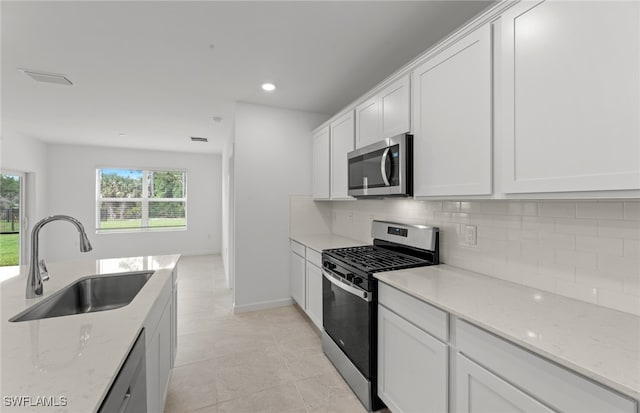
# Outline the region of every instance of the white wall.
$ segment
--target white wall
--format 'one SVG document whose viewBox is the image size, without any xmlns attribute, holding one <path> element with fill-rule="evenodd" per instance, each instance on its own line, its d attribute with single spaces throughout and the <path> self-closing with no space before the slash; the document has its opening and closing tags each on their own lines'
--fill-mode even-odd
<svg viewBox="0 0 640 413">
<path fill-rule="evenodd" d="M 42 234 L 48 246 L 45 257 L 53 261 L 91 257 L 97 258 L 140 255 L 180 253 L 185 255 L 219 253 L 221 248 L 221 155 L 207 155 L 69 145 L 51 145 L 48 152 L 48 214 L 67 214 L 75 217 L 83 223 L 94 248 L 92 252 L 83 254 L 78 251 L 78 236 L 74 227 L 64 222 L 53 222 L 43 229 Z M 138 168 L 166 168 L 185 169 L 187 173 L 187 203 L 188 231 L 176 231 L 123 233 L 96 234 L 96 168 L 104 166 Z"/>
<path fill-rule="evenodd" d="M 243 311 L 290 303 L 288 258 L 289 244 L 289 195 L 311 194 L 311 168 L 312 154 L 311 131 L 327 118 L 323 115 L 241 103 L 236 106 L 234 163 L 235 179 L 235 272 L 234 311 Z"/>
<path fill-rule="evenodd" d="M 25 236 L 23 243 L 25 247 L 22 252 L 22 264 L 26 263 L 27 255 L 25 251 L 33 224 L 43 217 L 47 215 L 47 187 L 46 183 L 47 171 L 47 144 L 39 140 L 7 131 L 3 131 L 3 135 L 0 141 L 0 169 L 26 173 L 26 191 L 25 198 L 28 229 L 23 232 Z M 46 245 L 40 249 L 46 254 Z"/>
<path fill-rule="evenodd" d="M 332 202 L 332 227 L 333 233 L 371 243 L 370 228 L 372 219 L 437 225 L 441 230 L 441 262 L 606 307 L 640 315 L 640 200 L 518 201 L 495 200 L 479 201 L 423 201 L 386 199 L 388 200 L 360 200 L 353 202 Z M 467 224 L 477 226 L 477 246 L 464 246 L 463 229 Z"/>
<path fill-rule="evenodd" d="M 233 204 L 231 195 L 233 194 L 233 138 L 229 137 L 226 141 L 223 149 L 222 158 L 222 235 L 221 254 L 224 266 L 227 284 L 229 288 L 233 288 L 231 262 L 233 231 L 232 218 Z"/>
</svg>

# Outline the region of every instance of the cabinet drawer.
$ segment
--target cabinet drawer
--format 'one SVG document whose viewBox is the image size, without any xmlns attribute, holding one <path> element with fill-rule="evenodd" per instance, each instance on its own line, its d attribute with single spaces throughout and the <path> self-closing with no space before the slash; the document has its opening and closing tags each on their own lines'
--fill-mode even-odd
<svg viewBox="0 0 640 413">
<path fill-rule="evenodd" d="M 379 282 L 379 303 L 391 310 L 435 337 L 445 342 L 448 342 L 448 313 L 417 299 L 386 284 Z"/>
<path fill-rule="evenodd" d="M 557 411 L 568 412 L 621 412 L 636 413 L 636 402 L 572 372 L 505 340 L 463 321 L 458 321 L 456 325 L 456 335 L 458 350 L 468 357 L 534 397 Z"/>
<path fill-rule="evenodd" d="M 321 253 L 318 252 L 312 249 L 307 247 L 306 250 L 306 257 L 307 261 L 320 268 L 322 268 L 322 260 Z"/>
<path fill-rule="evenodd" d="M 290 240 L 290 246 L 292 251 L 304 258 L 305 256 L 305 249 L 306 249 L 304 245 L 296 241 L 292 240 Z"/>
</svg>

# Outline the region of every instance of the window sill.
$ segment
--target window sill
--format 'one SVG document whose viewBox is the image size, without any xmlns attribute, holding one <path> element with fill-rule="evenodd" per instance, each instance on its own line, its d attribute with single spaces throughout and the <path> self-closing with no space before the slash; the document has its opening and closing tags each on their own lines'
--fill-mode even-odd
<svg viewBox="0 0 640 413">
<path fill-rule="evenodd" d="M 164 227 L 160 227 L 158 228 L 143 228 L 111 229 L 96 229 L 95 233 L 100 235 L 107 234 L 116 234 L 139 233 L 146 233 L 169 232 L 181 232 L 189 230 L 187 227 L 178 227 L 174 228 Z"/>
</svg>

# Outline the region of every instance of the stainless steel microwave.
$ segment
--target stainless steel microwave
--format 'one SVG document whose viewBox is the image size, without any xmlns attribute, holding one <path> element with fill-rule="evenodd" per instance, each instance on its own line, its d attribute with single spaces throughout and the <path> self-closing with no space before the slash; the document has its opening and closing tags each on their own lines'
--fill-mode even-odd
<svg viewBox="0 0 640 413">
<path fill-rule="evenodd" d="M 413 163 L 413 136 L 408 134 L 401 134 L 355 150 L 348 153 L 348 195 L 357 197 L 413 196 L 413 181 L 412 177 Z"/>
</svg>

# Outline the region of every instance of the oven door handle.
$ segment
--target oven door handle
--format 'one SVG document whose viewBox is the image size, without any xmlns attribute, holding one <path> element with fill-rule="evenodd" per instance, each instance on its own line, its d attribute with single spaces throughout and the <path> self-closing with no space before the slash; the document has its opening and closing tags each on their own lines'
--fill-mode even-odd
<svg viewBox="0 0 640 413">
<path fill-rule="evenodd" d="M 339 288 L 367 302 L 372 302 L 372 295 L 371 293 L 354 287 L 342 281 L 339 277 L 335 276 L 324 270 L 323 269 L 323 274 L 326 279 L 334 285 Z"/>
</svg>

